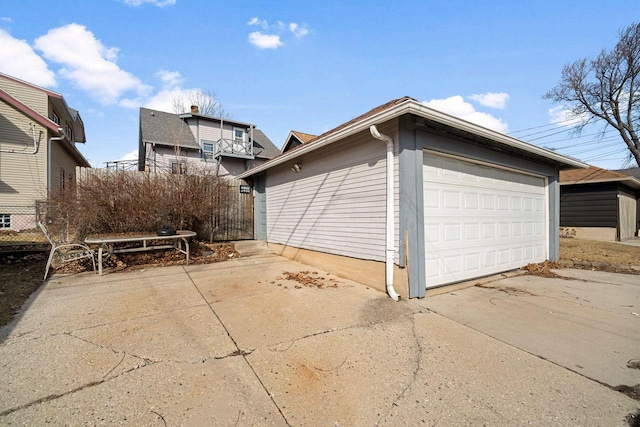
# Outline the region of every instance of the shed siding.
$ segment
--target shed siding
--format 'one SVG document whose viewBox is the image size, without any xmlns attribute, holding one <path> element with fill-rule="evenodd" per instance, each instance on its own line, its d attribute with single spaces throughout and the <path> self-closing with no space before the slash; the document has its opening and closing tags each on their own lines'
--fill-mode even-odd
<svg viewBox="0 0 640 427">
<path fill-rule="evenodd" d="M 385 143 L 374 139 L 368 132 L 362 132 L 342 141 L 281 166 L 268 171 L 266 183 L 267 207 L 267 238 L 268 242 L 367 260 L 385 261 L 385 219 L 386 199 L 385 176 Z M 393 137 L 397 132 L 396 122 L 385 127 L 379 127 L 380 131 Z M 293 163 L 301 163 L 302 171 L 297 174 L 290 169 Z"/>
<path fill-rule="evenodd" d="M 617 186 L 615 183 L 607 183 L 603 184 L 567 185 L 561 186 L 560 223 L 560 227 L 611 227 L 616 228 L 618 225 L 617 217 L 618 213 Z"/>
</svg>

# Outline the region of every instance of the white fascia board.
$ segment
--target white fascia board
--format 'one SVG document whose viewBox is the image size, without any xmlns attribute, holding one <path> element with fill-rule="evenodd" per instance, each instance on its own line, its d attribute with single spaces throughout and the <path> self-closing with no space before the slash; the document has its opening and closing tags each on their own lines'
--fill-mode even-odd
<svg viewBox="0 0 640 427">
<path fill-rule="evenodd" d="M 354 134 L 368 129 L 372 125 L 381 123 L 406 114 L 411 114 L 467 132 L 509 146 L 520 149 L 574 168 L 586 168 L 590 165 L 583 162 L 525 142 L 509 136 L 483 127 L 428 107 L 414 100 L 408 100 L 386 110 L 374 114 L 316 141 L 311 142 L 246 171 L 238 176 L 238 178 L 245 178 L 273 167 L 279 165 Z"/>
<path fill-rule="evenodd" d="M 418 110 L 415 114 L 429 120 L 435 121 L 497 142 L 532 153 L 545 158 L 577 168 L 587 168 L 589 165 L 577 159 L 570 157 L 558 154 L 550 150 L 542 148 L 526 142 L 487 128 L 430 108 L 420 103 L 413 101 L 414 107 Z"/>
</svg>

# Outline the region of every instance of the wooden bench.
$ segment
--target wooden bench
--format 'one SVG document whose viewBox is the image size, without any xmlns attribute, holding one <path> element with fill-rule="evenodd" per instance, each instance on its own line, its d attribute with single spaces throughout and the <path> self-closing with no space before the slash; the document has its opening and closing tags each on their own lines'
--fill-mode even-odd
<svg viewBox="0 0 640 427">
<path fill-rule="evenodd" d="M 129 236 L 89 236 L 83 241 L 88 245 L 99 245 L 98 254 L 98 273 L 102 276 L 103 266 L 103 256 L 104 248 L 109 254 L 118 253 L 124 253 L 146 251 L 161 249 L 174 249 L 186 255 L 186 263 L 188 266 L 189 260 L 189 244 L 188 239 L 196 236 L 195 232 L 187 230 L 178 230 L 175 235 L 144 234 Z M 117 245 L 135 243 L 142 243 L 142 246 L 132 247 L 117 247 Z M 150 244 L 158 241 L 171 241 L 171 244 Z"/>
</svg>

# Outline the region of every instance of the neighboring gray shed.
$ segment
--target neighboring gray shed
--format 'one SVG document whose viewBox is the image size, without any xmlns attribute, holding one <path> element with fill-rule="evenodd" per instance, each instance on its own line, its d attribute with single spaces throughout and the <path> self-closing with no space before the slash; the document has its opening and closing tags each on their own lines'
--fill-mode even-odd
<svg viewBox="0 0 640 427">
<path fill-rule="evenodd" d="M 240 175 L 254 180 L 256 237 L 265 240 L 281 254 L 308 262 L 383 290 L 391 283 L 402 296 L 423 297 L 429 288 L 501 272 L 548 259 L 557 261 L 559 249 L 559 170 L 568 167 L 587 167 L 584 163 L 431 109 L 412 98 L 404 97 L 380 106 L 318 137 Z M 385 143 L 373 137 L 370 128 L 374 124 L 381 138 L 390 137 L 393 174 L 388 178 Z M 393 192 L 392 203 L 386 203 L 388 191 Z M 389 218 L 392 226 L 386 229 Z"/>
<path fill-rule="evenodd" d="M 613 171 L 591 166 L 586 169 L 581 169 L 562 171 L 560 177 L 561 190 L 560 209 L 560 225 L 565 236 L 595 240 L 616 241 L 628 239 L 636 236 L 640 227 L 640 179 L 633 176 L 633 170 L 624 171 Z"/>
</svg>

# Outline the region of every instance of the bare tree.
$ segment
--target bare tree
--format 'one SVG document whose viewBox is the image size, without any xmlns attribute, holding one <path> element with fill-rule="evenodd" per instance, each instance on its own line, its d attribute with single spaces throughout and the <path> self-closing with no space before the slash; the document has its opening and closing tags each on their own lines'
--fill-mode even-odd
<svg viewBox="0 0 640 427">
<path fill-rule="evenodd" d="M 194 90 L 186 94 L 186 98 L 177 98 L 173 100 L 173 109 L 177 114 L 188 112 L 192 105 L 198 106 L 199 110 L 199 114 L 229 119 L 230 115 L 218 100 L 216 95 L 211 90 L 206 89 L 202 90 Z M 185 105 L 187 101 L 190 105 Z"/>
<path fill-rule="evenodd" d="M 590 123 L 604 121 L 605 126 L 610 125 L 619 132 L 629 151 L 629 162 L 633 159 L 640 165 L 640 142 L 636 130 L 640 121 L 640 23 L 634 23 L 619 32 L 619 40 L 611 51 L 603 49 L 596 58 L 584 58 L 564 66 L 560 83 L 544 95 L 544 98 L 565 104 L 574 118 L 583 118 L 575 128 L 578 132 Z"/>
</svg>

